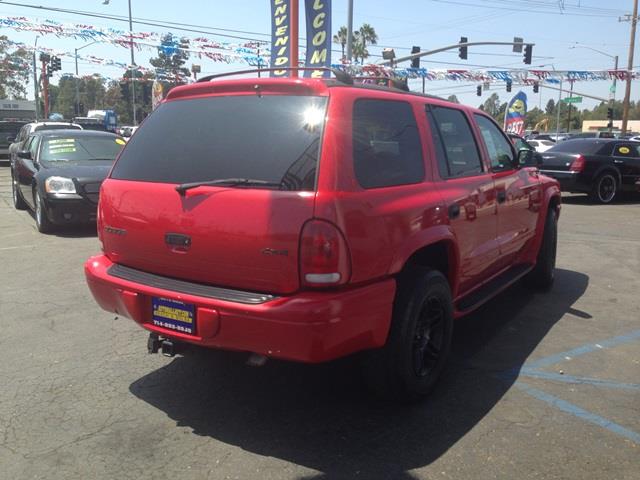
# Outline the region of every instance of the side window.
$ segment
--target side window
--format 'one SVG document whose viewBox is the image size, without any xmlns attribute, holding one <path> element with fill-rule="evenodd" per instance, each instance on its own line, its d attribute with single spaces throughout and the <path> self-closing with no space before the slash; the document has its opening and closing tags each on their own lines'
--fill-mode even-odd
<svg viewBox="0 0 640 480">
<path fill-rule="evenodd" d="M 490 157 L 491 169 L 495 171 L 509 170 L 515 168 L 515 164 L 512 147 L 510 143 L 495 124 L 486 117 L 482 115 L 474 114 Z"/>
<path fill-rule="evenodd" d="M 38 141 L 38 137 L 33 136 L 35 137 L 32 137 L 27 140 L 28 148 L 28 149 L 31 153 L 31 158 L 34 162 L 36 160 L 36 156 L 39 142 Z"/>
<path fill-rule="evenodd" d="M 357 100 L 354 106 L 353 115 L 353 158 L 356 179 L 364 189 L 416 183 L 424 181 L 424 164 L 420 139 L 415 118 L 410 104 L 405 102 L 373 100 Z"/>
<path fill-rule="evenodd" d="M 477 145 L 466 117 L 462 111 L 445 107 L 432 107 L 427 108 L 427 113 L 433 140 L 435 146 L 440 175 L 444 179 L 449 178 L 478 175 L 483 172 L 482 164 Z"/>
<path fill-rule="evenodd" d="M 615 156 L 630 157 L 640 157 L 640 146 L 631 144 L 619 144 L 615 146 L 614 153 Z"/>
</svg>

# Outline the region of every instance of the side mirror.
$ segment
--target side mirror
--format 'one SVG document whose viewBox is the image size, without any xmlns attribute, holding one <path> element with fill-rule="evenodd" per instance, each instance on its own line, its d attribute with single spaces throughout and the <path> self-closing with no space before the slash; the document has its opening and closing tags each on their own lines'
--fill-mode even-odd
<svg viewBox="0 0 640 480">
<path fill-rule="evenodd" d="M 17 156 L 20 158 L 27 159 L 32 159 L 31 152 L 27 150 L 23 150 L 25 151 L 21 151 L 17 152 Z"/>
<path fill-rule="evenodd" d="M 538 153 L 532 150 L 523 149 L 518 151 L 518 167 L 529 167 L 534 166 L 538 167 L 542 165 L 542 156 Z"/>
</svg>

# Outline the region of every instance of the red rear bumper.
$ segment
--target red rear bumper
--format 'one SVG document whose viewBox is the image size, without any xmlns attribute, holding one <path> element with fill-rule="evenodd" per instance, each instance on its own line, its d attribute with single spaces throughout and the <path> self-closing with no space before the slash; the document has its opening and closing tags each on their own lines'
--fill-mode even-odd
<svg viewBox="0 0 640 480">
<path fill-rule="evenodd" d="M 238 303 L 180 293 L 122 279 L 109 274 L 108 270 L 113 264 L 105 255 L 91 257 L 85 264 L 85 273 L 89 287 L 95 299 L 103 309 L 133 319 L 143 327 L 162 336 L 207 347 L 253 352 L 274 357 L 305 362 L 319 362 L 331 360 L 358 351 L 381 346 L 385 343 L 389 327 L 396 282 L 391 279 L 355 289 L 332 292 L 303 292 L 292 296 L 282 297 L 257 305 Z M 189 335 L 153 325 L 151 321 L 151 296 L 168 298 L 196 305 L 196 335 Z"/>
</svg>

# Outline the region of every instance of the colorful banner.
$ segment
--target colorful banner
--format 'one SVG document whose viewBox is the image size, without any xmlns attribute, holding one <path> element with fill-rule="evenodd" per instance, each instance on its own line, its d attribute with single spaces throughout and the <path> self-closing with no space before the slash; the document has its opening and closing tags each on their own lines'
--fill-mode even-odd
<svg viewBox="0 0 640 480">
<path fill-rule="evenodd" d="M 291 66 L 290 56 L 291 46 L 291 0 L 271 0 L 272 37 L 271 64 L 272 68 L 280 67 L 287 68 Z M 271 71 L 270 77 L 283 77 L 288 75 L 288 71 L 284 70 L 278 70 L 276 71 Z M 292 20 L 297 22 L 297 19 Z"/>
<path fill-rule="evenodd" d="M 511 100 L 508 104 L 504 124 L 504 130 L 508 133 L 513 133 L 521 136 L 524 134 L 525 126 L 525 121 L 527 110 L 527 97 L 525 93 L 520 90 Z"/>
<path fill-rule="evenodd" d="M 162 101 L 164 97 L 164 91 L 163 84 L 156 79 L 152 85 L 152 108 L 155 109 Z"/>
<path fill-rule="evenodd" d="M 331 63 L 331 0 L 305 0 L 306 14 L 306 29 L 307 35 L 306 58 L 305 66 L 310 68 L 321 67 L 330 67 Z M 330 76 L 331 72 L 320 70 L 306 70 L 304 76 L 307 77 L 319 78 Z"/>
</svg>

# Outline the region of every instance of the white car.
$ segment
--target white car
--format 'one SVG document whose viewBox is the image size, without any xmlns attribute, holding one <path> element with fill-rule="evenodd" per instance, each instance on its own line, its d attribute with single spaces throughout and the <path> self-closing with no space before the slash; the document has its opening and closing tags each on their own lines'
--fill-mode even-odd
<svg viewBox="0 0 640 480">
<path fill-rule="evenodd" d="M 540 153 L 544 152 L 550 148 L 555 145 L 555 143 L 551 141 L 547 140 L 528 140 L 528 143 L 535 148 L 536 151 Z"/>
</svg>

